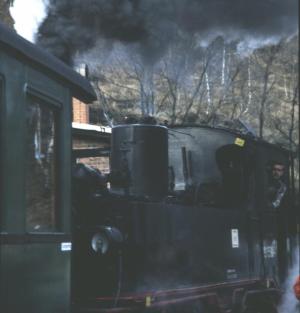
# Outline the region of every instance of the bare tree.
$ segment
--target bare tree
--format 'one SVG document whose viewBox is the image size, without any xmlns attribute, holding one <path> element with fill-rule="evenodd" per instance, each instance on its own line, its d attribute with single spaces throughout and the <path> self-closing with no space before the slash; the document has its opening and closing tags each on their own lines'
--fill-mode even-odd
<svg viewBox="0 0 300 313">
<path fill-rule="evenodd" d="M 279 140 L 289 142 L 293 145 L 298 141 L 296 133 L 298 102 L 296 83 L 298 80 L 297 39 L 291 40 L 292 43 L 281 43 L 256 50 L 245 58 L 238 54 L 237 43 L 225 44 L 223 38 L 218 38 L 205 47 L 200 45 L 197 37 L 193 35 L 183 38 L 179 32 L 178 38 L 161 57 L 158 62 L 150 64 L 145 63 L 141 56 L 124 47 L 114 50 L 112 54 L 104 59 L 101 65 L 92 69 L 93 75 L 99 80 L 96 86 L 99 97 L 99 104 L 111 123 L 112 119 L 117 122 L 128 114 L 143 115 L 154 115 L 159 121 L 168 120 L 170 124 L 185 123 L 192 121 L 211 123 L 215 120 L 241 118 L 259 132 L 260 137 L 275 142 Z"/>
<path fill-rule="evenodd" d="M 262 138 L 264 137 L 264 130 L 265 122 L 266 106 L 268 98 L 274 86 L 275 82 L 275 75 L 272 71 L 272 67 L 274 62 L 275 62 L 276 56 L 280 49 L 281 44 L 271 46 L 266 49 L 261 49 L 254 52 L 254 56 L 256 60 L 257 65 L 260 67 L 262 75 L 260 85 L 261 83 L 261 92 L 257 98 L 259 113 L 259 137 Z"/>
</svg>

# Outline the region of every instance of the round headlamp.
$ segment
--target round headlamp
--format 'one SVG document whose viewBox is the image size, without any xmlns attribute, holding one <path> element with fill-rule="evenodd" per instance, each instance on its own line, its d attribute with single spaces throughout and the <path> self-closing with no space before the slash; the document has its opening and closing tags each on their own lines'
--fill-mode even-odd
<svg viewBox="0 0 300 313">
<path fill-rule="evenodd" d="M 107 251 L 109 247 L 109 241 L 107 237 L 104 233 L 97 233 L 92 237 L 91 242 L 91 246 L 94 252 L 102 254 L 105 254 Z"/>
<path fill-rule="evenodd" d="M 107 253 L 108 250 L 114 247 L 119 247 L 120 245 L 123 241 L 123 236 L 122 234 L 117 228 L 108 226 L 99 226 L 95 234 L 93 236 L 91 240 L 91 247 L 93 250 L 95 252 L 103 255 Z"/>
</svg>

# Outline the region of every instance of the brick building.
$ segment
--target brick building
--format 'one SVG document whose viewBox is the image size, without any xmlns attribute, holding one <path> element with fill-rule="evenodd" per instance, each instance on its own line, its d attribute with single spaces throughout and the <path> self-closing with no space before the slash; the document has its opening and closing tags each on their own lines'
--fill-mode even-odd
<svg viewBox="0 0 300 313">
<path fill-rule="evenodd" d="M 97 168 L 103 173 L 109 173 L 109 157 L 111 128 L 101 126 L 88 124 L 89 123 L 77 122 L 75 118 L 75 120 L 72 124 L 73 150 L 73 157 L 74 161 L 83 163 Z M 79 108 L 77 106 L 73 107 L 75 110 Z M 73 116 L 78 113 L 74 112 Z"/>
<path fill-rule="evenodd" d="M 89 113 L 89 109 L 88 105 L 76 99 L 73 99 L 73 122 L 86 124 L 90 124 Z"/>
<path fill-rule="evenodd" d="M 73 160 L 76 162 L 80 162 L 97 168 L 104 173 L 109 173 L 109 156 L 110 144 L 111 128 L 99 125 L 95 125 L 94 121 L 92 121 L 92 116 L 90 113 L 90 106 L 76 99 L 73 99 L 73 121 L 72 126 L 73 148 Z M 86 65 L 82 64 L 76 70 L 82 75 L 86 77 L 88 76 L 88 69 Z"/>
</svg>

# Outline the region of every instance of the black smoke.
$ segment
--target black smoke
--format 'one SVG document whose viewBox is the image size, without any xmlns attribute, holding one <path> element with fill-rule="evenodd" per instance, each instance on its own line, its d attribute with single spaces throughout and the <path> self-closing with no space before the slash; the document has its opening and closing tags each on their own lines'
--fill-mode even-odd
<svg viewBox="0 0 300 313">
<path fill-rule="evenodd" d="M 156 60 L 179 34 L 184 35 L 198 34 L 200 39 L 204 40 L 220 35 L 227 39 L 249 37 L 259 38 L 282 37 L 290 35 L 296 32 L 298 27 L 298 0 L 292 0 L 146 0 L 49 0 L 46 17 L 40 26 L 37 36 L 37 43 L 44 47 L 60 58 L 69 63 L 77 52 L 83 52 L 94 46 L 96 41 L 101 38 L 124 43 L 135 43 L 143 56 L 149 60 Z"/>
</svg>

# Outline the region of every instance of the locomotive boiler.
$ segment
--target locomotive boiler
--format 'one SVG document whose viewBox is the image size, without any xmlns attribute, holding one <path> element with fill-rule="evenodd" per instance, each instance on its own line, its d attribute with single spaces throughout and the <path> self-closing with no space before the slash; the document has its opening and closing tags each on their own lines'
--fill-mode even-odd
<svg viewBox="0 0 300 313">
<path fill-rule="evenodd" d="M 163 126 L 143 124 L 118 125 L 112 129 L 112 138 L 109 176 L 104 176 L 97 170 L 77 164 L 74 169 L 75 207 L 73 253 L 73 301 L 77 312 L 251 312 L 276 312 L 276 305 L 280 297 L 280 285 L 283 281 L 291 258 L 295 227 L 293 219 L 294 213 L 292 205 L 284 205 L 272 210 L 267 204 L 267 194 L 271 164 L 275 161 L 284 164 L 287 170 L 290 164 L 288 151 L 267 143 L 252 136 L 228 129 L 203 126 L 186 126 L 167 128 Z M 285 178 L 286 185 L 290 188 L 288 169 Z"/>
</svg>

